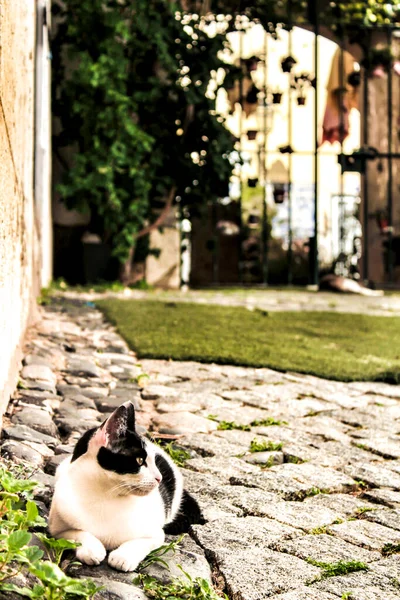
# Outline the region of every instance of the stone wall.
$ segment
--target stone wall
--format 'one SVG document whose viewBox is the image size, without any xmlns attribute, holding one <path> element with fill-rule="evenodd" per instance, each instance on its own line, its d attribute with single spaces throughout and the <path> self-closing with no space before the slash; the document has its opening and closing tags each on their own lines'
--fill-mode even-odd
<svg viewBox="0 0 400 600">
<path fill-rule="evenodd" d="M 50 253 L 50 247 L 40 247 L 34 197 L 34 70 L 36 36 L 35 11 L 36 3 L 31 0 L 1 0 L 0 5 L 0 236 L 0 416 L 4 411 L 9 397 L 16 384 L 22 341 L 27 326 L 35 317 L 35 301 L 40 289 L 40 271 L 43 253 Z"/>
</svg>

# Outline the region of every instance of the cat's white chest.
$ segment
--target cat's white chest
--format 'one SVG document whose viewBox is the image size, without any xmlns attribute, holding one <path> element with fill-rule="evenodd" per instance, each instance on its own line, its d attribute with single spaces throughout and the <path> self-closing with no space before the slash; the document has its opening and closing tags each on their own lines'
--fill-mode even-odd
<svg viewBox="0 0 400 600">
<path fill-rule="evenodd" d="M 151 537 L 163 527 L 165 521 L 163 504 L 158 491 L 155 490 L 146 496 L 142 497 L 128 497 L 108 499 L 85 507 L 86 518 L 84 516 L 85 530 L 89 531 L 99 539 L 107 549 L 115 548 L 127 541 L 139 538 Z"/>
</svg>

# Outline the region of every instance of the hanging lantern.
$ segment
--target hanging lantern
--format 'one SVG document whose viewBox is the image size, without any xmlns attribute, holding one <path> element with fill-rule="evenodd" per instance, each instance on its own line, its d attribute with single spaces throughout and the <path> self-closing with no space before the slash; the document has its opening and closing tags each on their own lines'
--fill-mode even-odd
<svg viewBox="0 0 400 600">
<path fill-rule="evenodd" d="M 300 106 L 304 106 L 306 103 L 306 97 L 304 96 L 298 96 L 297 99 L 297 104 Z"/>
<path fill-rule="evenodd" d="M 247 133 L 248 140 L 256 140 L 257 134 L 257 130 L 248 130 Z"/>
<path fill-rule="evenodd" d="M 258 178 L 249 178 L 247 182 L 249 188 L 256 188 L 258 182 Z"/>
<path fill-rule="evenodd" d="M 274 184 L 273 185 L 273 196 L 275 204 L 281 204 L 284 202 L 285 198 L 285 184 L 281 183 L 276 183 Z"/>
<path fill-rule="evenodd" d="M 293 67 L 297 62 L 295 58 L 291 56 L 288 56 L 283 59 L 282 58 L 281 65 L 282 71 L 285 73 L 290 73 Z"/>
<path fill-rule="evenodd" d="M 273 104 L 281 104 L 283 94 L 281 93 L 283 92 L 275 92 L 272 94 Z"/>
</svg>

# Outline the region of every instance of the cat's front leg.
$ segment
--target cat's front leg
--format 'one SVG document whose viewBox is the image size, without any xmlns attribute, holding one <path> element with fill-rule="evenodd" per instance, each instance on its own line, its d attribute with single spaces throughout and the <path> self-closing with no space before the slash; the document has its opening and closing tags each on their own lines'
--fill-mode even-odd
<svg viewBox="0 0 400 600">
<path fill-rule="evenodd" d="M 108 555 L 108 564 L 115 569 L 126 572 L 135 570 L 139 564 L 149 553 L 162 545 L 165 538 L 164 530 L 160 530 L 160 532 L 151 537 L 145 538 L 140 538 L 128 541 L 122 544 Z"/>
<path fill-rule="evenodd" d="M 101 541 L 91 534 L 91 533 L 79 530 L 74 530 L 73 529 L 64 531 L 57 535 L 57 537 L 61 537 L 81 544 L 76 550 L 76 557 L 82 562 L 88 565 L 98 565 L 103 561 L 106 555 L 106 550 Z"/>
</svg>

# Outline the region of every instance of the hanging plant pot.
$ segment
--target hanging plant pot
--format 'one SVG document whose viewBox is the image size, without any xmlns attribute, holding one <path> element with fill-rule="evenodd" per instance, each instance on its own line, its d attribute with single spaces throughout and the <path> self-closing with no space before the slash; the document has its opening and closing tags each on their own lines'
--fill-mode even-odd
<svg viewBox="0 0 400 600">
<path fill-rule="evenodd" d="M 389 219 L 386 211 L 381 210 L 376 212 L 376 221 L 379 228 L 381 234 L 385 234 L 386 233 L 390 230 L 389 223 Z"/>
<path fill-rule="evenodd" d="M 288 56 L 283 59 L 282 58 L 281 65 L 282 71 L 285 73 L 290 73 L 293 67 L 297 62 L 295 58 L 291 56 Z"/>
<path fill-rule="evenodd" d="M 361 75 L 360 71 L 353 71 L 348 75 L 347 80 L 348 84 L 353 87 L 359 87 L 361 83 Z"/>
<path fill-rule="evenodd" d="M 258 95 L 260 91 L 255 85 L 253 85 L 248 92 L 245 98 L 246 102 L 250 104 L 258 104 Z"/>
<path fill-rule="evenodd" d="M 260 219 L 258 215 L 254 214 L 250 214 L 248 218 L 248 226 L 251 228 L 255 228 L 259 225 Z"/>
<path fill-rule="evenodd" d="M 244 63 L 248 72 L 256 71 L 257 69 L 258 64 L 260 61 L 260 59 L 254 55 L 247 59 L 244 59 Z"/>
<path fill-rule="evenodd" d="M 306 97 L 304 96 L 301 96 L 297 97 L 297 104 L 300 106 L 304 106 L 306 103 Z"/>
<path fill-rule="evenodd" d="M 284 202 L 285 198 L 285 185 L 283 184 L 278 183 L 273 185 L 273 196 L 275 204 L 281 204 Z"/>
<path fill-rule="evenodd" d="M 248 133 L 247 134 L 248 140 L 256 140 L 257 134 L 257 130 L 250 130 L 246 132 Z"/>
<path fill-rule="evenodd" d="M 249 188 L 254 188 L 256 187 L 258 182 L 258 178 L 249 178 L 247 183 Z"/>
<path fill-rule="evenodd" d="M 273 104 L 281 104 L 283 94 L 280 92 L 276 92 L 272 94 Z"/>
</svg>

